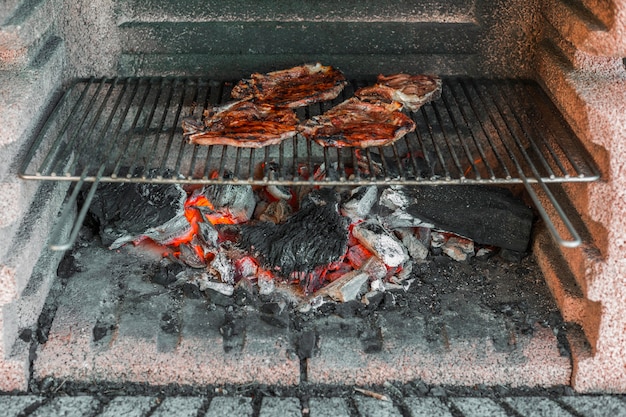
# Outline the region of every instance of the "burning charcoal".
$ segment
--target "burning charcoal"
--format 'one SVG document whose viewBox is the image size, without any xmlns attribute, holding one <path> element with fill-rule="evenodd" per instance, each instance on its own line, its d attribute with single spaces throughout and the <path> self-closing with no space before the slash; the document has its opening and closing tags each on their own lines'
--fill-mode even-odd
<svg viewBox="0 0 626 417">
<path fill-rule="evenodd" d="M 286 220 L 292 212 L 291 206 L 284 200 L 279 200 L 268 204 L 260 215 L 258 216 L 259 220 L 264 221 L 271 222 L 275 224 L 281 223 Z"/>
<path fill-rule="evenodd" d="M 471 240 L 456 236 L 450 236 L 447 240 L 442 247 L 443 253 L 447 255 L 453 259 L 459 262 L 464 262 L 470 257 L 474 255 L 474 244 Z"/>
<path fill-rule="evenodd" d="M 357 220 L 365 219 L 378 199 L 378 190 L 377 186 L 373 185 L 371 186 L 363 186 L 355 188 L 351 193 L 350 197 L 346 202 L 342 204 L 341 213 L 345 216 L 351 218 L 353 222 Z"/>
<path fill-rule="evenodd" d="M 387 274 L 387 268 L 383 261 L 378 258 L 379 257 L 372 256 L 363 264 L 360 270 L 368 274 L 369 277 L 373 280 L 379 279 L 383 279 Z"/>
<path fill-rule="evenodd" d="M 394 267 L 400 265 L 409 259 L 406 249 L 398 239 L 385 229 L 376 220 L 368 220 L 358 224 L 352 230 L 353 236 L 358 239 L 361 243 L 382 260 L 387 266 Z"/>
<path fill-rule="evenodd" d="M 218 244 L 218 239 L 219 235 L 212 223 L 208 222 L 198 222 L 199 232 L 199 236 L 202 240 L 205 245 L 210 248 L 217 248 Z"/>
<path fill-rule="evenodd" d="M 347 252 L 346 257 L 351 266 L 355 269 L 360 269 L 367 260 L 372 257 L 372 253 L 362 244 L 358 244 L 350 247 Z"/>
<path fill-rule="evenodd" d="M 256 200 L 251 186 L 247 185 L 212 185 L 204 188 L 203 193 L 212 204 L 216 212 L 224 213 L 227 216 L 236 220 L 236 223 L 241 223 L 249 220 L 252 216 L 256 204 Z"/>
<path fill-rule="evenodd" d="M 231 262 L 228 258 L 225 253 L 220 251 L 218 252 L 208 268 L 209 274 L 224 283 L 230 284 L 234 284 L 235 276 L 235 270 Z"/>
<path fill-rule="evenodd" d="M 418 218 L 442 230 L 446 230 L 473 240 L 478 244 L 491 245 L 524 253 L 528 247 L 533 219 L 532 210 L 505 188 L 473 185 L 446 185 L 444 186 L 412 187 L 390 187 L 393 191 L 396 210 L 408 216 Z M 387 197 L 386 202 L 393 201 Z M 383 195 L 380 202 L 383 204 Z"/>
<path fill-rule="evenodd" d="M 391 229 L 414 227 L 433 228 L 433 224 L 425 221 L 413 213 L 408 213 L 407 209 L 410 203 L 409 197 L 405 195 L 402 187 L 396 186 L 390 186 L 382 191 L 379 201 L 380 205 L 392 211 L 391 213 L 384 216 L 384 224 Z"/>
<path fill-rule="evenodd" d="M 359 271 L 353 271 L 334 281 L 317 292 L 321 295 L 326 295 L 336 301 L 343 302 L 357 299 L 358 296 L 364 292 L 364 288 L 370 277 L 366 273 Z"/>
<path fill-rule="evenodd" d="M 256 254 L 262 259 L 264 266 L 277 271 L 284 279 L 295 273 L 311 273 L 318 267 L 327 265 L 340 259 L 346 252 L 348 239 L 347 220 L 338 213 L 337 193 L 328 187 L 313 191 L 302 201 L 301 208 L 283 223 L 277 225 L 269 222 L 260 222 L 256 224 L 242 225 L 239 246 Z"/>
<path fill-rule="evenodd" d="M 167 235 L 171 227 L 179 231 L 179 222 L 180 218 L 184 219 L 184 203 L 187 197 L 186 192 L 178 185 L 131 183 L 108 183 L 99 185 L 90 207 L 90 212 L 100 225 L 100 234 L 104 245 L 114 248 L 119 247 L 144 235 L 149 231 L 157 237 Z"/>
<path fill-rule="evenodd" d="M 259 295 L 268 295 L 274 292 L 275 288 L 275 282 L 272 276 L 268 272 L 264 272 L 259 274 L 257 282 L 259 289 Z"/>
<path fill-rule="evenodd" d="M 204 268 L 206 265 L 203 258 L 200 257 L 196 251 L 189 245 L 185 244 L 181 244 L 179 247 L 180 253 L 179 257 L 180 261 L 193 268 Z"/>
<path fill-rule="evenodd" d="M 239 259 L 234 262 L 235 270 L 235 280 L 247 279 L 251 279 L 256 277 L 258 269 L 258 265 L 254 259 L 248 256 L 243 256 L 245 257 Z"/>
<path fill-rule="evenodd" d="M 400 237 L 402 242 L 407 249 L 412 259 L 417 260 L 424 260 L 428 255 L 428 247 L 424 245 L 420 239 L 416 237 L 412 229 L 408 228 L 401 228 L 396 230 L 396 232 Z"/>
</svg>

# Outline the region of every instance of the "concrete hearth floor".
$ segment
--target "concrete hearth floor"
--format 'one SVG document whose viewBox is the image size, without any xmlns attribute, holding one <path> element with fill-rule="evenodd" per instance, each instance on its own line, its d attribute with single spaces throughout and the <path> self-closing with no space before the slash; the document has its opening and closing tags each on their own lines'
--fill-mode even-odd
<svg viewBox="0 0 626 417">
<path fill-rule="evenodd" d="M 328 303 L 305 314 L 289 307 L 282 291 L 262 297 L 240 289 L 231 298 L 212 291 L 202 295 L 191 287 L 173 288 L 153 283 L 160 258 L 159 254 L 130 246 L 110 252 L 95 240 L 82 240 L 61 264 L 59 278 L 40 319 L 39 341 L 32 367 L 32 385 L 54 389 L 63 383 L 78 386 L 137 384 L 152 386 L 269 386 L 293 389 L 305 384 L 309 387 L 372 386 L 419 384 L 461 386 L 546 387 L 567 386 L 572 371 L 564 325 L 531 255 L 518 262 L 496 258 L 459 263 L 442 256 L 415 265 L 409 290 L 383 293 L 365 308 L 359 301 L 341 304 Z"/>
</svg>

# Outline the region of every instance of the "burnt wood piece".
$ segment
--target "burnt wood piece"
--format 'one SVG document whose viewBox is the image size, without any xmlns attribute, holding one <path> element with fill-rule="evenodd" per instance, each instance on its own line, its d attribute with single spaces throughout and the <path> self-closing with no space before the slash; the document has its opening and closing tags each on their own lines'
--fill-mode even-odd
<svg viewBox="0 0 626 417">
<path fill-rule="evenodd" d="M 131 183 L 105 183 L 99 185 L 91 204 L 89 211 L 99 225 L 99 231 L 103 244 L 108 246 L 120 239 L 129 241 L 150 229 L 163 225 L 175 217 L 184 215 L 184 202 L 187 196 L 184 190 L 178 185 Z"/>
<path fill-rule="evenodd" d="M 318 267 L 324 266 L 340 259 L 347 251 L 348 231 L 348 219 L 340 215 L 338 211 L 338 195 L 334 190 L 325 188 L 313 191 L 304 198 L 300 209 L 283 223 L 277 225 L 270 222 L 243 225 L 241 229 L 239 245 L 243 248 L 250 251 L 262 259 L 266 267 L 276 271 L 283 277 L 288 278 L 293 272 L 306 273 L 312 272 Z"/>
<path fill-rule="evenodd" d="M 467 237 L 480 244 L 491 245 L 519 252 L 523 252 L 527 250 L 530 239 L 533 216 L 532 210 L 505 188 L 484 186 L 464 185 L 446 185 L 444 186 L 401 187 L 397 189 L 407 197 L 408 203 L 404 210 L 410 215 L 432 224 L 437 228 Z"/>
</svg>

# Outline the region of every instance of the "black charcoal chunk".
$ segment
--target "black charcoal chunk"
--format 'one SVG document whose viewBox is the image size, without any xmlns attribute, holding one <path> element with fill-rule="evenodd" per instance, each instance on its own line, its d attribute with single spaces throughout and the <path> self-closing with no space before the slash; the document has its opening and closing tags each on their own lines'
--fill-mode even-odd
<svg viewBox="0 0 626 417">
<path fill-rule="evenodd" d="M 97 221 L 100 227 L 100 235 L 104 245 L 109 246 L 118 241 L 118 246 L 134 239 L 149 230 L 161 226 L 175 218 L 184 214 L 184 203 L 187 197 L 185 191 L 177 184 L 116 183 L 115 183 L 108 183 L 99 185 L 90 207 L 90 213 Z"/>
<path fill-rule="evenodd" d="M 529 243 L 533 219 L 533 211 L 506 188 L 490 186 L 458 185 L 447 185 L 443 186 L 413 187 L 392 187 L 404 197 L 405 204 L 397 210 L 431 224 L 436 228 L 454 233 L 471 239 L 478 244 L 495 246 L 519 252 L 526 252 Z"/>
</svg>

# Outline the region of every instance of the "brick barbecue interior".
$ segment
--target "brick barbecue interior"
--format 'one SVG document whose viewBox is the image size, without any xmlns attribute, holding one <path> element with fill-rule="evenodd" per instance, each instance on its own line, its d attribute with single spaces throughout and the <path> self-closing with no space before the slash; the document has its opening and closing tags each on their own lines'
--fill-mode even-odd
<svg viewBox="0 0 626 417">
<path fill-rule="evenodd" d="M 48 250 L 47 242 L 69 187 L 67 182 L 23 180 L 17 174 L 33 136 L 62 89 L 76 77 L 197 76 L 232 79 L 309 62 L 319 62 L 337 67 L 352 77 L 371 77 L 381 73 L 408 72 L 479 78 L 524 78 L 538 82 L 601 170 L 599 181 L 564 183 L 551 188 L 582 237 L 582 244 L 574 248 L 559 246 L 542 226 L 533 236 L 532 248 L 564 321 L 578 325 L 568 334 L 572 355 L 571 387 L 580 392 L 626 392 L 626 65 L 626 0 L 532 0 L 494 1 L 472 0 L 321 1 L 317 2 L 134 0 L 4 0 L 0 6 L 0 291 L 0 390 L 26 390 L 29 376 L 29 344 L 19 337 L 21 330 L 35 327 L 63 253 Z M 546 200 L 543 205 L 552 219 L 560 217 Z M 554 222 L 560 234 L 568 235 L 561 221 Z"/>
</svg>

